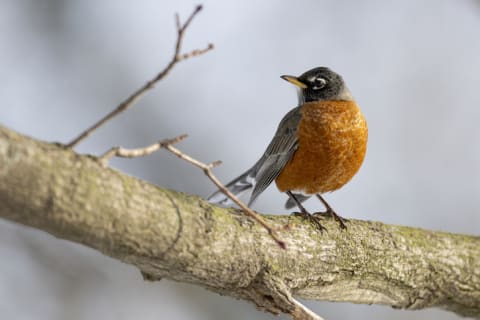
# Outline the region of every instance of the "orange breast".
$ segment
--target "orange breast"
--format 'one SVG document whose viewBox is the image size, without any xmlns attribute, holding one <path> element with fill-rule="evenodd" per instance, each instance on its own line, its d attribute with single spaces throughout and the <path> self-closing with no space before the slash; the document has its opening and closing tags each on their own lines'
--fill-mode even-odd
<svg viewBox="0 0 480 320">
<path fill-rule="evenodd" d="M 300 191 L 307 194 L 322 193 L 336 190 L 348 182 L 356 173 L 359 169 L 365 156 L 368 133 L 366 121 L 357 104 L 352 101 L 322 101 L 306 103 L 302 108 L 302 116 L 297 133 L 299 142 L 297 151 L 276 180 L 277 187 L 281 191 Z"/>
</svg>

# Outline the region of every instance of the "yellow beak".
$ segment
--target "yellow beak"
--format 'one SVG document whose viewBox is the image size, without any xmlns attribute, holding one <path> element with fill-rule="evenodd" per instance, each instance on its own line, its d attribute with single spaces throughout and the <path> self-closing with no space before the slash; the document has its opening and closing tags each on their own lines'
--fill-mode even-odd
<svg viewBox="0 0 480 320">
<path fill-rule="evenodd" d="M 286 75 L 282 75 L 281 78 L 293 84 L 298 87 L 303 89 L 307 88 L 307 85 L 300 81 L 297 77 Z"/>
</svg>

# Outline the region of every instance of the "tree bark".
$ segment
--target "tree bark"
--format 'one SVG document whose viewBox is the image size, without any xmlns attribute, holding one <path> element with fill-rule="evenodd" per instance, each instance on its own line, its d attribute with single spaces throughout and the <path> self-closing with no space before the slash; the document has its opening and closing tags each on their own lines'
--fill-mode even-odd
<svg viewBox="0 0 480 320">
<path fill-rule="evenodd" d="M 265 215 L 272 225 L 285 229 L 278 234 L 287 243 L 287 250 L 282 250 L 269 236 L 265 230 L 244 216 L 241 211 L 216 207 L 198 197 L 158 187 L 112 169 L 102 167 L 95 158 L 77 154 L 59 145 L 37 141 L 0 126 L 0 217 L 45 231 L 57 237 L 84 244 L 116 259 L 137 266 L 147 280 L 158 280 L 164 277 L 175 280 L 199 285 L 215 292 L 254 302 L 259 308 L 275 313 L 283 312 L 292 314 L 295 304 L 292 296 L 309 299 L 385 305 L 403 309 L 442 308 L 464 316 L 480 318 L 480 237 L 438 232 L 366 221 L 351 220 L 346 231 L 339 228 L 335 221 L 328 219 L 323 223 L 329 231 L 321 233 L 299 217 Z"/>
</svg>

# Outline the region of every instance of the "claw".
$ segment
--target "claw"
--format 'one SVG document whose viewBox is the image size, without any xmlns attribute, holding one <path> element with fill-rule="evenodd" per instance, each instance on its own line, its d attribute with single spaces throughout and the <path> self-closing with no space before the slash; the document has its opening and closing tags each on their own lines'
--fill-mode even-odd
<svg viewBox="0 0 480 320">
<path fill-rule="evenodd" d="M 307 212 L 293 212 L 292 215 L 301 217 L 305 220 L 307 220 L 315 226 L 319 231 L 323 233 L 324 229 L 326 232 L 327 230 L 320 222 L 320 217 L 316 217 L 313 215 Z"/>
<path fill-rule="evenodd" d="M 347 229 L 346 222 L 347 224 L 348 220 L 342 217 L 335 212 L 332 208 L 323 198 L 320 194 L 316 194 L 316 196 L 323 204 L 327 210 L 323 212 L 317 212 L 313 214 L 316 215 L 321 215 L 319 216 L 329 215 L 339 222 L 341 229 Z"/>
<path fill-rule="evenodd" d="M 336 213 L 333 209 L 329 208 L 325 211 L 322 211 L 313 213 L 314 216 L 322 217 L 328 215 L 337 220 L 342 230 L 343 229 L 347 229 L 346 222 L 347 224 L 348 220 L 342 217 Z"/>
</svg>

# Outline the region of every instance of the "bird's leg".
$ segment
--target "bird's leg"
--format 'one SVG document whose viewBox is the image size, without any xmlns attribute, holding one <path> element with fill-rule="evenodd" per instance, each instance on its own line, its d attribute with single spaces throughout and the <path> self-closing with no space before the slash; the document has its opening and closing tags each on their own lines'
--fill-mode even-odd
<svg viewBox="0 0 480 320">
<path fill-rule="evenodd" d="M 316 215 L 329 215 L 339 222 L 340 226 L 342 229 L 346 229 L 346 222 L 348 222 L 348 220 L 342 217 L 335 212 L 332 208 L 320 194 L 316 194 L 316 197 L 322 202 L 326 209 L 326 211 L 322 212 L 317 212 L 313 214 Z"/>
<path fill-rule="evenodd" d="M 293 199 L 297 206 L 300 210 L 300 212 L 294 212 L 293 215 L 300 216 L 314 224 L 320 231 L 326 230 L 326 228 L 321 225 L 318 218 L 314 217 L 313 215 L 309 213 L 301 203 L 295 196 L 291 191 L 286 191 L 287 195 Z"/>
</svg>

